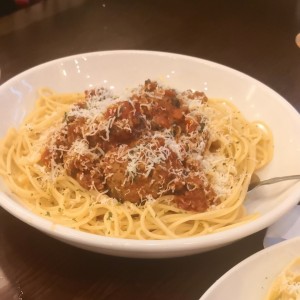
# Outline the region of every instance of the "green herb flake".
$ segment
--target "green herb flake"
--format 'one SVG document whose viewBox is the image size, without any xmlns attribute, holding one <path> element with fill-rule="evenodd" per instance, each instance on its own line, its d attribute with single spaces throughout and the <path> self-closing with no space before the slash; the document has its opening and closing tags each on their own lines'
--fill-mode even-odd
<svg viewBox="0 0 300 300">
<path fill-rule="evenodd" d="M 106 219 L 111 220 L 112 216 L 113 216 L 112 212 L 108 212 L 108 218 Z"/>
<path fill-rule="evenodd" d="M 202 122 L 198 125 L 200 125 L 199 132 L 200 133 L 202 133 L 204 129 L 206 124 L 203 122 Z"/>
<path fill-rule="evenodd" d="M 64 114 L 63 122 L 66 122 L 68 117 L 68 115 L 66 111 Z"/>
</svg>

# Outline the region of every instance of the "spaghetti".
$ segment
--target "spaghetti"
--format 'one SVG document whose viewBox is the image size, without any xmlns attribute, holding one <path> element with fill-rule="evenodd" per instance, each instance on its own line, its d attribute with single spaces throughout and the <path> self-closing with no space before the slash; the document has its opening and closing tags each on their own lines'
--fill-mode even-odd
<svg viewBox="0 0 300 300">
<path fill-rule="evenodd" d="M 300 300 L 300 257 L 290 262 L 288 266 L 278 275 L 271 286 L 265 299 L 266 300 Z"/>
<path fill-rule="evenodd" d="M 11 128 L 0 144 L 0 173 L 13 193 L 34 212 L 57 223 L 80 230 L 101 235 L 134 239 L 167 239 L 202 235 L 219 231 L 253 219 L 257 215 L 249 215 L 244 211 L 243 204 L 251 176 L 255 170 L 264 166 L 271 160 L 273 152 L 272 134 L 263 122 L 248 122 L 233 104 L 227 101 L 208 99 L 204 93 L 190 90 L 182 92 L 165 88 L 147 79 L 144 85 L 132 90 L 128 96 L 116 97 L 103 88 L 88 91 L 83 94 L 59 94 L 47 89 L 40 90 L 36 106 L 17 131 Z"/>
</svg>

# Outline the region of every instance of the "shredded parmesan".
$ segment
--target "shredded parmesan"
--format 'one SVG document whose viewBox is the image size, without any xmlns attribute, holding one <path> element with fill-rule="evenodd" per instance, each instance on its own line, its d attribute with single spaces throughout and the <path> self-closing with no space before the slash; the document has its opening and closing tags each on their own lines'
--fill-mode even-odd
<svg viewBox="0 0 300 300">
<path fill-rule="evenodd" d="M 136 179 L 147 180 L 148 188 L 135 188 L 140 200 L 148 200 L 154 197 L 148 190 L 154 189 L 156 194 L 160 196 L 175 192 L 178 187 L 185 187 L 185 192 L 192 192 L 198 189 L 200 181 L 205 189 L 209 189 L 210 185 L 218 197 L 222 197 L 230 192 L 230 186 L 233 179 L 234 165 L 228 162 L 226 158 L 214 153 L 207 155 L 207 142 L 209 137 L 215 135 L 210 124 L 210 112 L 203 93 L 188 91 L 181 93 L 171 90 L 167 90 L 150 82 L 132 91 L 126 96 L 118 97 L 113 95 L 110 90 L 101 88 L 87 92 L 85 101 L 73 104 L 61 124 L 47 134 L 49 155 L 45 158 L 50 159 L 51 173 L 52 180 L 62 171 L 64 164 L 70 175 L 75 176 L 83 184 L 90 188 L 100 188 L 107 189 L 107 185 L 121 176 L 121 185 L 114 188 L 115 192 L 124 196 L 131 194 L 131 186 Z M 159 183 L 152 178 L 154 172 L 164 172 L 164 176 L 160 175 Z M 222 168 L 220 162 L 226 162 L 227 167 Z M 130 141 L 126 143 L 126 134 L 130 137 Z"/>
</svg>

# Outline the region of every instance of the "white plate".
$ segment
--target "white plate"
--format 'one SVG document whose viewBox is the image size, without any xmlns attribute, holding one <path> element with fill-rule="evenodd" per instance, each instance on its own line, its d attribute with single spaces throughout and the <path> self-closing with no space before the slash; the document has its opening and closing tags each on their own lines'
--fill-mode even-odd
<svg viewBox="0 0 300 300">
<path fill-rule="evenodd" d="M 249 257 L 234 267 L 226 273 L 212 285 L 200 299 L 201 300 L 217 300 L 221 299 L 248 300 L 263 300 L 276 276 L 293 260 L 300 256 L 300 238 L 295 238 L 278 244 L 263 250 Z"/>
<path fill-rule="evenodd" d="M 131 88 L 143 83 L 147 79 L 158 80 L 162 83 L 178 89 L 191 89 L 202 90 L 210 97 L 229 99 L 236 104 L 249 120 L 261 119 L 268 123 L 273 131 L 275 142 L 275 151 L 274 160 L 259 174 L 264 178 L 281 175 L 299 173 L 300 167 L 300 141 L 299 137 L 300 123 L 300 116 L 293 107 L 278 94 L 260 82 L 242 73 L 227 67 L 208 61 L 191 57 L 167 53 L 143 51 L 110 51 L 76 55 L 56 60 L 43 64 L 24 72 L 9 80 L 0 87 L 0 136 L 3 136 L 9 127 L 18 125 L 32 107 L 36 99 L 36 89 L 42 87 L 49 87 L 60 92 L 72 92 L 79 91 L 100 85 L 105 86 L 119 92 L 127 88 Z M 57 225 L 30 212 L 4 192 L 0 192 L 0 205 L 12 214 L 21 220 L 56 238 L 79 247 L 97 252 L 130 257 L 170 257 L 187 255 L 206 251 L 220 247 L 256 232 L 270 225 L 296 204 L 300 199 L 300 183 L 285 182 L 269 187 L 263 187 L 250 194 L 245 204 L 249 212 L 259 212 L 261 217 L 250 223 L 219 233 L 196 238 L 162 241 L 143 241 L 119 239 L 99 236 L 81 232 Z"/>
</svg>

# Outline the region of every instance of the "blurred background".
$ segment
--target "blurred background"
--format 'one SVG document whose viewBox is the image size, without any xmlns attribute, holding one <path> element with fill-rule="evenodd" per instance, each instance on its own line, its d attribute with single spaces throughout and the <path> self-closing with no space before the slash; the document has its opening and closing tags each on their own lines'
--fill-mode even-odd
<svg viewBox="0 0 300 300">
<path fill-rule="evenodd" d="M 0 17 L 5 15 L 10 14 L 20 9 L 25 8 L 38 2 L 43 1 L 41 0 L 2 0 L 1 2 L 0 13 Z"/>
<path fill-rule="evenodd" d="M 221 63 L 244 72 L 270 86 L 285 97 L 298 97 L 296 88 L 300 75 L 300 68 L 294 68 L 295 61 L 300 60 L 300 51 L 295 42 L 295 37 L 300 31 L 300 0 L 259 0 L 243 1 L 229 0 L 225 1 L 213 0 L 209 1 L 177 0 L 133 0 L 129 1 L 107 0 L 1 0 L 0 33 L 0 51 L 1 83 L 20 72 L 43 62 L 60 57 L 85 52 L 118 49 L 132 49 L 155 50 L 179 53 L 199 57 Z M 289 85 L 280 84 L 281 76 L 284 76 Z M 6 51 L 4 45 L 13 50 Z M 275 72 L 279 76 L 272 76 Z M 30 54 L 30 59 L 25 58 Z"/>
</svg>

